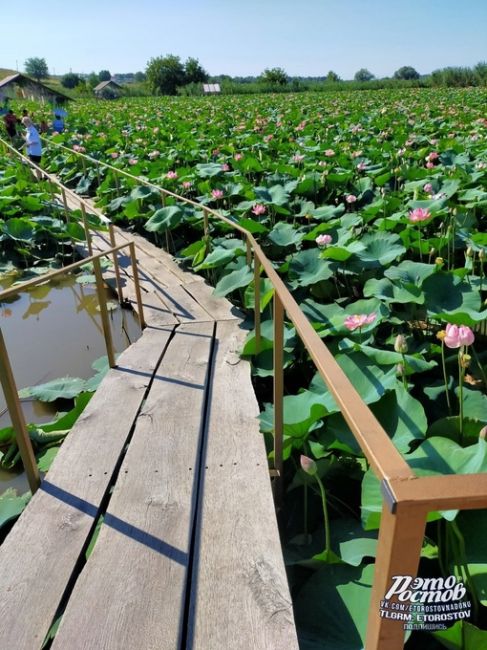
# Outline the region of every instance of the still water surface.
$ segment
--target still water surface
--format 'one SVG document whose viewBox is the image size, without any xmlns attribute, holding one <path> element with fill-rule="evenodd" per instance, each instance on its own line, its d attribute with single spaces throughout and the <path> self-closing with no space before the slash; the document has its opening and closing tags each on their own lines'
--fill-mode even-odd
<svg viewBox="0 0 487 650">
<path fill-rule="evenodd" d="M 48 284 L 38 286 L 0 304 L 0 323 L 18 389 L 35 385 L 65 376 L 88 378 L 95 374 L 91 364 L 106 352 L 95 286 L 78 284 L 74 276 L 65 276 Z M 120 353 L 140 336 L 141 332 L 137 319 L 132 311 L 120 308 L 112 293 L 107 288 L 107 299 L 115 308 L 109 312 L 115 351 Z M 57 408 L 51 404 L 44 404 L 31 400 L 21 400 L 27 423 L 42 423 L 54 418 Z M 0 469 L 0 493 L 9 486 L 25 491 L 26 483 L 23 475 L 15 476 Z M 0 390 L 0 428 L 11 424 L 2 390 Z M 0 289 L 7 288 L 16 278 L 4 276 L 0 278 Z"/>
</svg>

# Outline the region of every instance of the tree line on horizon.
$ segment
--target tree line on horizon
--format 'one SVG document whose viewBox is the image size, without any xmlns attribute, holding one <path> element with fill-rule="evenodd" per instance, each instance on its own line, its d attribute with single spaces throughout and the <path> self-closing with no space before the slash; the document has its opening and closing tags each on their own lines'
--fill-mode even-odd
<svg viewBox="0 0 487 650">
<path fill-rule="evenodd" d="M 296 92 L 308 90 L 379 88 L 394 87 L 403 85 L 420 87 L 439 86 L 454 87 L 487 86 L 487 62 L 480 62 L 473 67 L 447 67 L 436 70 L 428 75 L 422 75 L 412 66 L 405 65 L 395 71 L 393 77 L 378 78 L 366 68 L 359 69 L 355 74 L 353 80 L 343 80 L 332 70 L 322 77 L 291 77 L 281 67 L 267 68 L 259 76 L 235 77 L 228 75 L 209 75 L 196 58 L 190 57 L 183 63 L 178 55 L 170 54 L 149 59 L 145 72 L 128 73 L 114 75 L 118 83 L 125 83 L 132 88 L 132 94 L 173 95 L 195 95 L 203 93 L 202 84 L 207 82 L 220 84 L 223 93 Z M 61 77 L 60 81 L 64 88 L 76 91 L 81 94 L 92 91 L 100 81 L 110 80 L 113 76 L 107 69 L 85 75 L 70 72 Z M 44 58 L 32 57 L 25 62 L 25 72 L 38 80 L 49 78 L 48 64 Z"/>
</svg>

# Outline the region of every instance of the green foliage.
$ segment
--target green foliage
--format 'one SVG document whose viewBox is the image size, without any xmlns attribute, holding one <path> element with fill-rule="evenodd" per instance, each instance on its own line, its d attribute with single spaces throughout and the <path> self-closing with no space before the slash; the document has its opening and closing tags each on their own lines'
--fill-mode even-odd
<svg viewBox="0 0 487 650">
<path fill-rule="evenodd" d="M 99 82 L 108 81 L 111 79 L 111 73 L 107 70 L 101 70 L 98 74 L 98 78 Z"/>
<path fill-rule="evenodd" d="M 413 67 L 409 66 L 404 66 L 395 71 L 394 76 L 395 79 L 410 80 L 414 80 L 419 79 L 420 75 Z"/>
<path fill-rule="evenodd" d="M 326 80 L 327 82 L 332 83 L 337 83 L 341 81 L 340 76 L 339 78 L 338 74 L 331 70 L 327 73 Z"/>
<path fill-rule="evenodd" d="M 185 79 L 185 71 L 179 56 L 169 54 L 163 57 L 151 58 L 147 65 L 146 72 L 147 81 L 151 90 L 154 94 L 175 95 L 178 87 L 184 85 Z"/>
<path fill-rule="evenodd" d="M 374 79 L 374 75 L 368 70 L 364 68 L 362 68 L 356 72 L 354 76 L 355 81 L 362 82 L 366 82 L 370 81 Z"/>
<path fill-rule="evenodd" d="M 275 68 L 267 69 L 266 68 L 259 78 L 261 82 L 273 85 L 281 86 L 285 86 L 288 82 L 288 76 L 282 68 L 277 67 Z"/>
<path fill-rule="evenodd" d="M 46 78 L 49 76 L 49 72 L 47 64 L 45 58 L 31 57 L 25 61 L 24 67 L 27 74 L 33 77 L 38 81 Z"/>
<path fill-rule="evenodd" d="M 189 57 L 184 64 L 185 81 L 184 79 L 185 84 L 198 83 L 202 83 L 207 81 L 209 77 L 208 73 L 204 70 L 197 59 Z"/>
<path fill-rule="evenodd" d="M 67 73 L 62 77 L 61 82 L 62 86 L 69 89 L 72 89 L 84 82 L 77 74 L 73 73 Z"/>
</svg>

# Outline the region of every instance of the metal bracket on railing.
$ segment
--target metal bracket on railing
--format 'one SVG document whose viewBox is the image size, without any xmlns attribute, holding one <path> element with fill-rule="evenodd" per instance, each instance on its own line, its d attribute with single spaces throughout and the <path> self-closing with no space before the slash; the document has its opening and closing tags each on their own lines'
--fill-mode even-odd
<svg viewBox="0 0 487 650">
<path fill-rule="evenodd" d="M 398 503 L 396 499 L 393 491 L 388 479 L 383 479 L 381 482 L 381 489 L 384 500 L 389 510 L 393 514 L 395 514 L 397 510 L 397 505 Z"/>
</svg>

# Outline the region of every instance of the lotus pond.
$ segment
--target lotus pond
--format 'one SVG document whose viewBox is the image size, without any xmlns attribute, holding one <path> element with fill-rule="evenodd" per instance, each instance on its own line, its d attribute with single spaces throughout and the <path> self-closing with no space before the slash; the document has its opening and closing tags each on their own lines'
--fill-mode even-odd
<svg viewBox="0 0 487 650">
<path fill-rule="evenodd" d="M 482 328 L 487 317 L 485 266 L 487 246 L 487 91 L 479 89 L 357 92 L 334 95 L 186 98 L 75 104 L 70 110 L 67 133 L 52 136 L 53 141 L 212 207 L 252 232 L 315 328 L 400 451 L 419 475 L 487 472 L 486 346 Z M 285 328 L 285 385 L 284 414 L 286 490 L 282 537 L 302 648 L 326 650 L 362 649 L 382 501 L 379 486 L 330 394 L 315 371 L 289 322 Z M 93 195 L 111 218 L 167 247 L 197 272 L 203 273 L 215 284 L 217 295 L 226 295 L 251 315 L 253 307 L 253 273 L 246 263 L 244 244 L 229 227 L 212 220 L 209 236 L 204 236 L 202 211 L 167 197 L 163 206 L 160 193 L 52 145 L 47 152 L 48 167 L 79 192 Z M 471 650 L 487 647 L 487 511 L 430 513 L 419 572 L 420 576 L 455 576 L 466 584 L 473 605 L 470 622 L 460 621 L 443 631 L 412 633 L 407 648 L 463 648 Z M 262 346 L 257 352 L 252 331 L 241 353 L 251 360 L 257 392 L 262 404 L 261 427 L 271 450 L 273 411 L 271 403 L 272 355 L 271 284 L 261 279 Z M 328 512 L 323 512 L 320 481 L 325 492 Z"/>
</svg>

